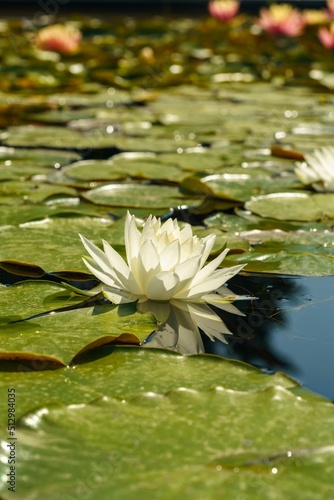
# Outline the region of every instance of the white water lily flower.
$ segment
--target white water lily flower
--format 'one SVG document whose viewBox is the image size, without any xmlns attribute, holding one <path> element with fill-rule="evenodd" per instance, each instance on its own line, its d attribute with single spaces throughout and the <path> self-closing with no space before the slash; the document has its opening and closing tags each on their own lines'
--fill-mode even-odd
<svg viewBox="0 0 334 500">
<path fill-rule="evenodd" d="M 217 257 L 204 266 L 217 236 L 211 235 L 201 239 L 193 235 L 191 226 L 187 224 L 181 229 L 176 220 L 168 219 L 163 225 L 160 220 L 150 214 L 141 231 L 138 229 L 135 217 L 128 212 L 126 218 L 124 234 L 125 239 L 126 261 L 105 241 L 103 241 L 103 251 L 80 234 L 82 242 L 90 257 L 83 259 L 87 267 L 103 284 L 102 291 L 111 302 L 118 304 L 137 301 L 137 309 L 141 312 L 152 312 L 160 323 L 166 322 L 170 312 L 168 305 L 176 302 L 178 308 L 182 307 L 186 310 L 198 306 L 196 323 L 201 327 L 200 318 L 205 318 L 205 324 L 210 326 L 207 332 L 211 337 L 215 337 L 215 331 L 221 330 L 221 319 L 205 304 L 210 304 L 234 313 L 241 313 L 230 303 L 235 300 L 247 298 L 234 295 L 224 286 L 225 282 L 240 271 L 245 265 L 237 265 L 229 268 L 217 269 L 230 249 L 226 249 Z M 216 322 L 220 322 L 219 329 Z"/>
<path fill-rule="evenodd" d="M 296 174 L 303 184 L 307 185 L 311 184 L 317 191 L 324 192 L 334 192 L 334 147 L 328 146 L 316 150 L 312 153 L 306 154 L 304 156 L 306 163 L 299 163 L 295 170 Z"/>
</svg>

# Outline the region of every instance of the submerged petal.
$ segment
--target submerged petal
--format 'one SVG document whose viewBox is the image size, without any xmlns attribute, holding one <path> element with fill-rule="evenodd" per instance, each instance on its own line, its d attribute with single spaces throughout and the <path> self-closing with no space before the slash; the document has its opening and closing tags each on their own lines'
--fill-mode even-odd
<svg viewBox="0 0 334 500">
<path fill-rule="evenodd" d="M 190 302 L 181 301 L 177 301 L 173 300 L 172 303 L 174 306 L 184 310 L 188 312 L 199 328 L 202 330 L 213 340 L 216 338 L 226 343 L 226 341 L 223 334 L 231 334 L 230 330 L 228 329 L 226 325 L 222 320 L 210 307 L 205 304 L 201 304 Z"/>
<path fill-rule="evenodd" d="M 142 313 L 152 313 L 155 317 L 159 323 L 165 323 L 170 315 L 170 302 L 161 302 L 150 300 L 145 300 L 145 301 L 137 303 L 137 310 Z"/>
</svg>

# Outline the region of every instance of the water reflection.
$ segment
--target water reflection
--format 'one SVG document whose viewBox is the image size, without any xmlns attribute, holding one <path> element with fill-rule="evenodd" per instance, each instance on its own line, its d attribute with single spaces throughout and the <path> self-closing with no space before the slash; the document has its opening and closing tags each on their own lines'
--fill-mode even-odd
<svg viewBox="0 0 334 500">
<path fill-rule="evenodd" d="M 226 336 L 232 336 L 233 332 L 230 331 L 224 319 L 221 308 L 215 308 L 214 312 L 207 304 L 199 303 L 190 303 L 174 300 L 171 302 L 159 304 L 159 308 L 164 308 L 165 312 L 166 320 L 146 341 L 144 345 L 146 347 L 162 348 L 176 351 L 186 355 L 197 354 L 205 352 L 201 331 L 213 342 L 217 340 L 223 343 L 227 343 Z M 243 316 L 244 314 L 232 304 L 227 303 L 220 307 L 232 315 Z M 146 308 L 143 312 L 153 311 L 148 300 Z M 231 295 L 231 292 L 225 287 L 220 287 L 224 289 L 225 295 Z"/>
<path fill-rule="evenodd" d="M 249 338 L 241 343 L 235 343 L 228 351 L 224 345 L 205 344 L 207 351 L 227 357 L 246 361 L 267 371 L 282 371 L 297 379 L 305 386 L 334 400 L 334 387 L 332 381 L 334 377 L 334 367 L 333 363 L 334 341 L 333 328 L 334 276 L 323 277 L 245 278 L 242 282 L 238 278 L 231 287 L 233 291 L 240 292 L 240 288 L 245 286 L 256 293 L 259 298 L 258 302 L 254 302 L 252 311 L 245 303 L 243 308 L 250 325 Z"/>
<path fill-rule="evenodd" d="M 242 316 L 214 310 L 222 319 L 227 330 L 221 331 L 222 339 L 213 341 L 198 331 L 205 329 L 205 324 L 199 326 L 191 315 L 173 308 L 167 321 L 147 339 L 145 346 L 150 347 L 170 349 L 185 354 L 191 354 L 205 352 L 247 362 L 268 372 L 282 371 L 297 379 L 305 386 L 334 400 L 334 388 L 332 382 L 334 375 L 332 356 L 334 349 L 333 321 L 334 277 L 266 277 L 254 276 L 237 276 L 229 282 L 229 287 L 238 295 L 249 294 L 259 298 L 255 301 L 238 301 L 238 308 L 245 314 Z M 226 334 L 229 330 L 233 335 Z"/>
</svg>

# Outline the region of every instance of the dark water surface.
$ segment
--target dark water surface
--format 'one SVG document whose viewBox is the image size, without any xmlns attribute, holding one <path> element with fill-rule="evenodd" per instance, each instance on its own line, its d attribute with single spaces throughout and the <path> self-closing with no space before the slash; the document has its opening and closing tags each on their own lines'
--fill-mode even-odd
<svg viewBox="0 0 334 500">
<path fill-rule="evenodd" d="M 241 302 L 236 303 L 245 313 L 247 317 L 239 318 L 229 326 L 235 335 L 227 344 L 206 342 L 206 351 L 230 358 L 243 360 L 269 372 L 281 371 L 290 375 L 306 387 L 327 397 L 334 401 L 334 277 L 286 277 L 282 278 L 242 277 L 230 282 L 230 288 L 239 293 L 249 292 L 259 298 L 243 308 Z"/>
</svg>

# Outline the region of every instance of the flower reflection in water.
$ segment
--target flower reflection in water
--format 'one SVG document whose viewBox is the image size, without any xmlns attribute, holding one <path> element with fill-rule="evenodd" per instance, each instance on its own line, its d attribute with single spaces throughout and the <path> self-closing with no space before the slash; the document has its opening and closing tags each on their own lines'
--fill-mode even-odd
<svg viewBox="0 0 334 500">
<path fill-rule="evenodd" d="M 166 311 L 167 320 L 159 326 L 155 332 L 146 340 L 144 347 L 161 348 L 172 350 L 188 355 L 202 353 L 205 351 L 200 331 L 201 330 L 213 341 L 216 339 L 226 343 L 225 335 L 231 335 L 233 334 L 222 319 L 213 311 L 201 304 L 195 303 L 187 303 L 186 305 L 180 301 L 173 301 L 173 304 L 168 303 L 164 304 Z M 227 312 L 241 316 L 245 315 L 232 304 L 226 303 L 224 309 Z M 234 299 L 244 299 L 247 297 L 234 295 Z M 225 294 L 233 295 L 225 286 Z"/>
</svg>

